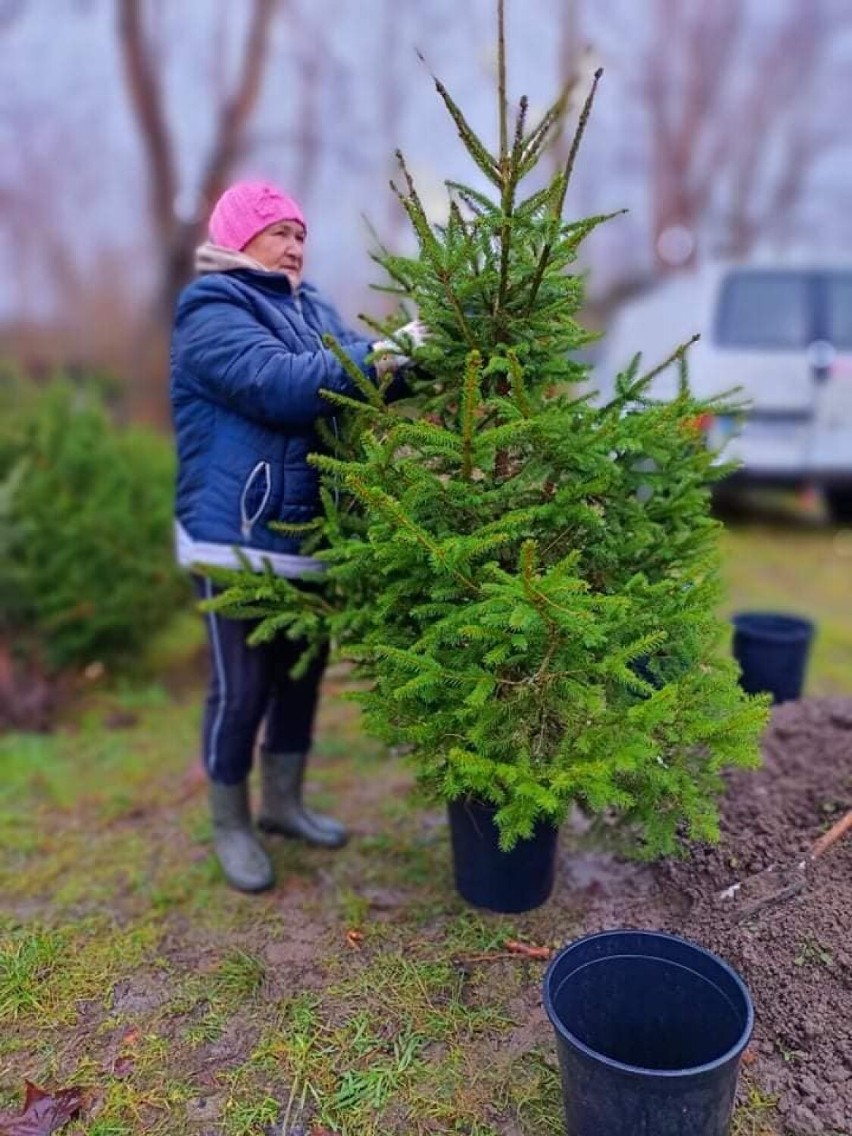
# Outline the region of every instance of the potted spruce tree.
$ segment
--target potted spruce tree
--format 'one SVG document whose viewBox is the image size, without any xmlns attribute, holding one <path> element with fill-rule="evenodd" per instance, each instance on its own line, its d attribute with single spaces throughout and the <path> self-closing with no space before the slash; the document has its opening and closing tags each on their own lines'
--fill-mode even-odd
<svg viewBox="0 0 852 1136">
<path fill-rule="evenodd" d="M 315 461 L 322 474 L 324 513 L 305 533 L 305 551 L 320 550 L 328 566 L 323 594 L 306 594 L 271 576 L 217 574 L 229 588 L 213 606 L 235 616 L 264 617 L 256 635 L 326 633 L 368 682 L 359 696 L 368 730 L 408 752 L 421 787 L 449 804 L 457 887 L 470 902 L 499 910 L 524 910 L 545 900 L 552 882 L 556 831 L 572 805 L 628 825 L 638 851 L 649 856 L 673 852 L 682 837 L 712 839 L 717 835 L 716 799 L 725 767 L 755 763 L 766 707 L 740 691 L 735 664 L 724 649 L 718 523 L 709 516 L 709 482 L 722 471 L 702 443 L 695 421 L 717 405 L 696 402 L 687 383 L 685 346 L 653 371 L 641 374 L 639 358 L 630 361 L 605 405 L 588 393 L 590 375 L 574 356 L 593 337 L 578 324 L 585 280 L 575 267 L 581 243 L 606 217 L 564 220 L 566 193 L 595 90 L 583 106 L 567 165 L 545 184 L 523 193 L 565 109 L 562 97 L 530 128 L 525 98 L 509 123 L 501 3 L 499 49 L 499 146 L 492 154 L 438 79 L 435 85 L 486 188 L 448 182 L 449 212 L 446 224 L 431 224 L 401 154 L 398 194 L 417 236 L 417 256 L 376 255 L 403 307 L 413 305 L 432 332 L 409 376 L 411 398 L 392 406 L 353 369 L 360 399 L 328 394 L 345 414 L 346 428 Z M 648 399 L 648 384 L 665 365 L 681 368 L 680 394 L 663 405 Z"/>
</svg>

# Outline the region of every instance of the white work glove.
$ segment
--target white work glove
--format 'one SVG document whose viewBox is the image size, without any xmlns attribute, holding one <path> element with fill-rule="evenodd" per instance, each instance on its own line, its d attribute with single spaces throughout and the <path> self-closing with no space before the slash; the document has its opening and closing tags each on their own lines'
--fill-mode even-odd
<svg viewBox="0 0 852 1136">
<path fill-rule="evenodd" d="M 379 341 L 373 344 L 373 351 L 381 356 L 373 362 L 377 372 L 381 376 L 390 370 L 394 371 L 411 362 L 410 356 L 403 353 L 400 344 L 405 344 L 409 351 L 422 345 L 428 337 L 430 333 L 426 325 L 420 320 L 416 319 L 403 326 L 394 333 L 394 338 Z"/>
</svg>

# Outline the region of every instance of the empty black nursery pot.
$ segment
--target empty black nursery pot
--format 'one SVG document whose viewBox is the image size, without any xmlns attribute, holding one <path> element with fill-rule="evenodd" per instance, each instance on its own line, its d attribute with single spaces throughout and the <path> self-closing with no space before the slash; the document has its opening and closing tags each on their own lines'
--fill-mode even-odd
<svg viewBox="0 0 852 1136">
<path fill-rule="evenodd" d="M 743 612 L 733 616 L 734 631 L 733 652 L 741 668 L 740 686 L 748 693 L 770 692 L 775 703 L 798 699 L 802 695 L 809 653 L 815 629 L 812 621 L 801 617 L 774 612 Z"/>
<path fill-rule="evenodd" d="M 544 1005 L 557 1037 L 567 1136 L 729 1136 L 739 1064 L 753 1027 L 753 1006 L 747 989 L 733 968 L 707 950 L 672 935 L 621 929 L 587 936 L 567 946 L 552 959 L 544 978 Z"/>
<path fill-rule="evenodd" d="M 503 913 L 516 913 L 533 909 L 549 899 L 554 884 L 558 829 L 548 824 L 538 824 L 531 839 L 520 840 L 509 853 L 499 849 L 499 831 L 494 819 L 496 807 L 467 797 L 448 802 L 448 808 L 454 876 L 457 890 L 464 899 L 475 906 Z"/>
</svg>

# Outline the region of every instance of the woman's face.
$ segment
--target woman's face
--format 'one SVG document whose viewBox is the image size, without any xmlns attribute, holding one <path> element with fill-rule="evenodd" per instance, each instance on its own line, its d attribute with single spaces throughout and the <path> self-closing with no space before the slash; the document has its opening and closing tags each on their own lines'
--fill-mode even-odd
<svg viewBox="0 0 852 1136">
<path fill-rule="evenodd" d="M 259 233 L 241 250 L 256 260 L 269 270 L 284 272 L 288 277 L 293 288 L 298 288 L 302 278 L 306 233 L 305 229 L 298 221 L 284 220 L 268 226 Z"/>
</svg>

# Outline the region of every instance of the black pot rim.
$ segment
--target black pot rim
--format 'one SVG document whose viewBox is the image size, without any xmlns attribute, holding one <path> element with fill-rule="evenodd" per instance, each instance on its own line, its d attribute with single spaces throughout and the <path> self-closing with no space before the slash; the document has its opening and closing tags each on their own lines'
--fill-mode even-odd
<svg viewBox="0 0 852 1136">
<path fill-rule="evenodd" d="M 548 1017 L 553 1027 L 566 1043 L 586 1056 L 609 1068 L 634 1076 L 651 1077 L 676 1081 L 711 1073 L 727 1064 L 742 1053 L 750 1039 L 754 1024 L 754 1009 L 750 994 L 740 975 L 726 962 L 717 955 L 692 941 L 669 933 L 630 928 L 617 928 L 584 936 L 570 943 L 554 955 L 549 964 L 543 978 L 543 1002 Z M 565 954 L 581 945 L 596 940 L 610 938 L 624 934 L 657 940 L 662 939 L 684 945 L 703 955 L 723 970 L 733 981 L 743 999 L 746 1010 L 746 1021 L 738 1039 L 727 1051 L 712 1061 L 701 1065 L 672 1070 L 651 1069 L 618 1061 L 586 1045 L 567 1028 L 556 1013 L 551 994 L 551 974 Z"/>
<path fill-rule="evenodd" d="M 739 611 L 732 616 L 732 622 L 736 630 L 749 637 L 769 642 L 788 643 L 807 641 L 815 631 L 815 623 L 806 617 L 779 611 Z"/>
</svg>

